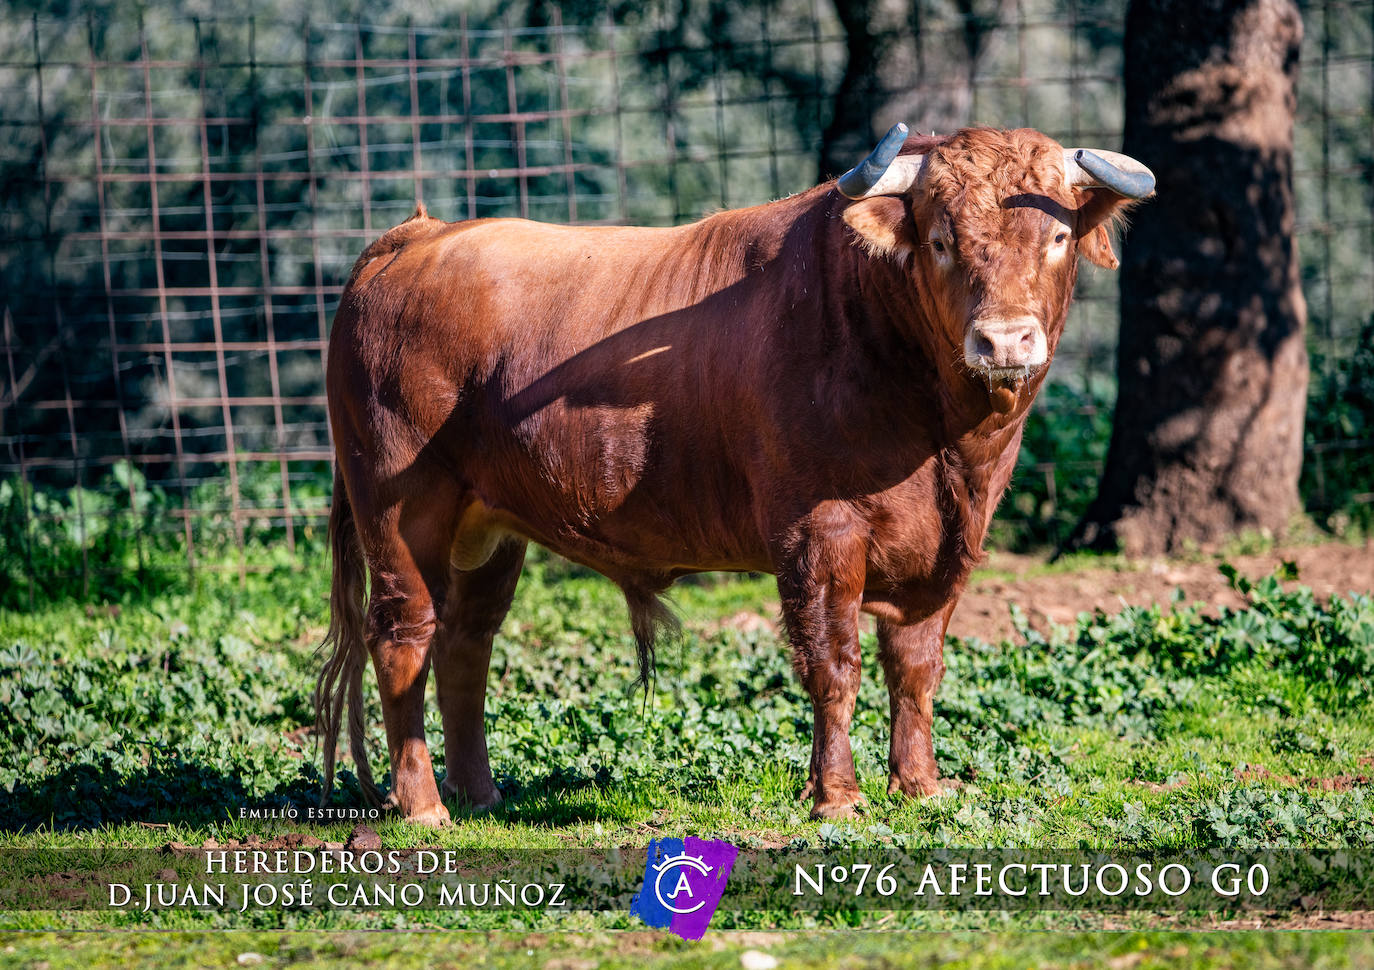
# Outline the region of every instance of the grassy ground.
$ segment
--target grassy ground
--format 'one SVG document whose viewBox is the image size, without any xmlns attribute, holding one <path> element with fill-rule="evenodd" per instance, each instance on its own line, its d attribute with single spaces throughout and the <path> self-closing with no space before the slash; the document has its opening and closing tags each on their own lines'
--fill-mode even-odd
<svg viewBox="0 0 1374 970">
<path fill-rule="evenodd" d="M 634 654 L 623 603 L 614 587 L 554 560 L 532 562 L 495 648 L 488 708 L 491 757 L 506 804 L 490 814 L 471 815 L 453 806 L 456 824 L 438 834 L 385 820 L 377 828 L 387 846 L 426 844 L 460 849 L 643 846 L 655 835 L 724 837 L 742 846 L 882 847 L 1015 846 L 1121 852 L 1267 846 L 1369 846 L 1374 843 L 1374 709 L 1374 604 L 1360 596 L 1321 603 L 1296 584 L 1238 578 L 1249 607 L 1213 617 L 1183 603 L 1090 616 L 1043 636 L 1024 626 L 1003 643 L 950 642 L 946 680 L 937 701 L 937 755 L 955 790 L 944 798 L 915 803 L 886 795 L 886 704 L 871 633 L 865 633 L 865 678 L 852 731 L 859 776 L 870 807 L 856 823 L 812 823 L 797 798 L 809 749 L 809 710 L 771 625 L 747 620 L 776 596 L 769 578 L 707 578 L 680 586 L 674 597 L 685 635 L 660 649 L 658 677 L 647 699 L 633 687 Z M 303 830 L 304 824 L 240 819 L 239 809 L 312 802 L 318 789 L 309 702 L 326 605 L 327 573 L 317 562 L 246 580 L 207 581 L 194 593 L 148 594 L 110 607 L 63 605 L 0 617 L 0 763 L 0 848 L 221 843 Z M 262 919 L 174 914 L 107 916 L 95 925 L 176 929 L 271 926 Z M 325 928 L 457 925 L 517 929 L 509 920 L 471 918 L 465 923 L 386 913 L 350 921 L 326 913 L 290 923 Z M 1057 965 L 1050 940 L 1003 947 L 1024 960 L 951 955 L 949 966 Z M 990 917 L 870 916 L 861 925 L 994 928 Z M 626 914 L 573 914 L 544 928 L 604 930 L 638 925 Z M 324 958 L 325 938 L 273 937 L 296 964 Z M 50 913 L 8 913 L 0 924 L 13 930 L 75 925 Z M 788 965 L 821 966 L 824 951 L 783 937 Z M 726 926 L 825 927 L 813 915 L 773 916 Z M 1175 957 L 1149 943 L 1158 966 L 1231 966 L 1210 957 Z M 1318 965 L 1278 945 L 1257 966 Z M 682 966 L 740 965 L 719 954 L 681 953 Z M 370 744 L 378 770 L 385 750 L 374 702 Z M 901 946 L 873 939 L 888 965 L 903 967 Z M 335 804 L 360 805 L 354 780 L 346 774 Z M 429 742 L 442 772 L 437 709 L 431 705 Z M 391 955 L 399 967 L 409 943 L 372 941 Z M 344 840 L 349 825 L 310 829 L 325 840 Z M 1017 925 L 1103 925 L 1068 917 Z M 506 966 L 504 934 L 487 965 Z M 216 936 L 215 953 L 238 945 Z M 39 938 L 18 937 L 16 955 Z"/>
<path fill-rule="evenodd" d="M 648 965 L 679 970 L 720 970 L 772 966 L 789 970 L 872 967 L 935 970 L 1299 970 L 1355 970 L 1374 964 L 1374 935 L 1283 933 L 1243 936 L 1218 933 L 976 934 L 840 933 L 783 934 L 719 933 L 700 944 L 689 944 L 662 933 L 572 934 L 304 934 L 227 932 L 215 934 L 0 935 L 0 967 L 45 967 L 49 970 L 93 970 L 134 965 L 165 969 L 248 966 L 308 968 L 346 965 L 385 968 L 537 968 L 551 970 L 638 970 Z"/>
</svg>

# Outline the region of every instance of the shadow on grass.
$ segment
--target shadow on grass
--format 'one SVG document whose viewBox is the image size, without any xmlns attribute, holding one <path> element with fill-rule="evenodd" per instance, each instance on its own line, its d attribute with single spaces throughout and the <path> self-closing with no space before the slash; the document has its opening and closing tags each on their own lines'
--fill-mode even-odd
<svg viewBox="0 0 1374 970">
<path fill-rule="evenodd" d="M 148 764 L 131 771 L 106 755 L 92 762 L 69 765 L 34 782 L 20 782 L 11 792 L 0 788 L 0 832 L 13 833 L 38 829 L 69 832 L 91 830 L 129 822 L 202 826 L 236 819 L 240 808 L 302 807 L 319 803 L 320 780 L 314 764 L 303 763 L 299 777 L 268 790 L 255 787 L 231 767 L 225 768 L 180 758 L 173 753 L 158 752 Z M 560 769 L 528 779 L 501 778 L 502 804 L 490 810 L 475 810 L 451 801 L 447 803 L 453 818 L 486 818 L 499 823 L 552 828 L 592 822 L 621 823 L 631 821 L 649 810 L 650 789 L 629 780 L 614 780 L 605 769 L 592 776 Z M 359 808 L 365 805 L 356 778 L 347 770 L 338 771 L 332 805 Z M 378 779 L 385 791 L 390 776 Z"/>
<path fill-rule="evenodd" d="M 78 831 L 129 822 L 201 825 L 224 821 L 237 815 L 239 807 L 315 804 L 320 788 L 312 766 L 304 767 L 299 778 L 268 791 L 251 791 L 240 774 L 232 770 L 184 760 L 174 754 L 159 753 L 146 765 L 133 770 L 117 766 L 108 754 L 96 761 L 69 765 L 36 781 L 17 783 L 11 792 L 0 788 L 0 831 L 15 832 L 41 828 L 53 831 Z M 341 780 L 356 790 L 356 782 L 351 778 Z M 341 799 L 352 800 L 347 793 Z"/>
<path fill-rule="evenodd" d="M 641 805 L 642 788 L 627 780 L 615 781 L 604 768 L 593 777 L 561 769 L 520 780 L 504 777 L 497 782 L 504 801 L 493 809 L 476 810 L 450 801 L 448 806 L 454 819 L 467 818 L 485 818 L 497 822 L 528 826 L 553 828 L 584 823 L 624 823 L 634 820 L 646 811 L 647 802 Z"/>
</svg>

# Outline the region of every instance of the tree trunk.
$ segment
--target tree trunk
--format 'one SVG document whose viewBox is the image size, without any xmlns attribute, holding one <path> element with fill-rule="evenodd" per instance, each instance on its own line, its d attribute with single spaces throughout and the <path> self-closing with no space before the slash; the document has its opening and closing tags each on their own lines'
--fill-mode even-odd
<svg viewBox="0 0 1374 970">
<path fill-rule="evenodd" d="M 1292 0 L 1131 0 L 1126 28 L 1126 153 L 1152 166 L 1158 177 L 1158 195 L 1135 212 L 1122 260 L 1118 398 L 1113 433 L 1099 493 L 1069 545 L 1150 554 L 1212 544 L 1243 529 L 1282 532 L 1297 509 L 1307 374 L 1304 307 L 1294 240 L 1293 135 L 1301 19 Z"/>
</svg>

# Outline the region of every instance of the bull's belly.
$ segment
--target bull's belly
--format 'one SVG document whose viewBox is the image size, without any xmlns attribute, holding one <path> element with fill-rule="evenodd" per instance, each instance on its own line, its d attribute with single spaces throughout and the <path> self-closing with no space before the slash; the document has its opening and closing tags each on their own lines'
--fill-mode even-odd
<svg viewBox="0 0 1374 970">
<path fill-rule="evenodd" d="M 451 563 L 458 570 L 476 569 L 487 561 L 502 541 L 514 537 L 534 541 L 567 559 L 602 573 L 622 585 L 654 589 L 665 587 L 682 575 L 711 571 L 777 573 L 778 567 L 760 541 L 753 549 L 735 539 L 715 546 L 681 541 L 679 530 L 666 528 L 658 533 L 639 523 L 632 528 L 617 528 L 614 518 L 600 522 L 595 530 L 527 521 L 508 509 L 497 509 L 475 501 L 463 511 L 451 547 Z M 915 566 L 898 577 L 873 569 L 871 565 L 860 609 L 878 618 L 899 625 L 918 623 L 935 614 L 959 596 L 967 576 L 941 568 L 935 572 Z M 928 561 L 924 555 L 912 555 L 910 563 Z"/>
<path fill-rule="evenodd" d="M 777 573 L 777 566 L 763 549 L 750 553 L 739 549 L 696 547 L 637 527 L 632 533 L 604 530 L 596 536 L 568 528 L 554 529 L 536 526 L 507 511 L 475 502 L 463 512 L 450 549 L 453 568 L 466 571 L 481 567 L 503 541 L 514 537 L 534 541 L 569 560 L 591 568 L 627 588 L 635 587 L 657 592 L 683 575 L 712 571 Z M 860 603 L 861 611 L 898 626 L 920 623 L 941 612 L 961 595 L 966 576 L 935 575 L 916 569 L 912 574 L 898 578 L 871 573 Z"/>
<path fill-rule="evenodd" d="M 450 549 L 451 564 L 458 570 L 473 570 L 486 562 L 504 539 L 516 537 L 535 542 L 568 559 L 577 562 L 621 582 L 664 583 L 684 574 L 709 571 L 737 571 L 774 572 L 774 564 L 762 542 L 752 538 L 750 528 L 732 532 L 722 522 L 709 527 L 702 523 L 677 521 L 662 515 L 648 517 L 628 512 L 614 512 L 591 519 L 575 517 L 550 517 L 514 501 L 495 506 L 478 499 L 466 507 L 460 516 Z"/>
<path fill-rule="evenodd" d="M 696 454 L 693 462 L 660 453 L 647 475 L 627 463 L 608 461 L 605 452 L 541 450 L 526 446 L 491 452 L 480 473 L 466 480 L 473 500 L 462 512 L 452 545 L 452 564 L 462 570 L 477 568 L 490 557 L 503 538 L 517 536 L 535 542 L 568 559 L 591 568 L 624 585 L 664 586 L 680 575 L 709 571 L 777 573 L 780 567 L 766 537 L 789 528 L 770 506 L 785 489 L 760 487 L 747 473 L 733 472 L 723 456 Z M 901 534 L 886 533 L 867 561 L 863 610 L 895 623 L 917 622 L 942 608 L 962 588 L 967 569 L 952 560 L 942 534 L 958 524 L 945 522 L 945 528 L 902 530 Z M 874 514 L 874 496 L 866 495 L 852 509 L 858 520 Z M 910 495 L 894 492 L 892 505 L 903 508 L 913 501 Z M 811 504 L 793 497 L 789 502 L 801 516 Z M 834 503 L 834 497 L 817 497 L 816 502 Z"/>
</svg>

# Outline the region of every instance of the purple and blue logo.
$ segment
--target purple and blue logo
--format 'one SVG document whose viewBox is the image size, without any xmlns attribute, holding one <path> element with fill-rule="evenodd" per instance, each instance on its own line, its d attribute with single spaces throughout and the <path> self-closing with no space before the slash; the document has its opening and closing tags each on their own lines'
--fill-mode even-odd
<svg viewBox="0 0 1374 970">
<path fill-rule="evenodd" d="M 721 900 L 730 872 L 738 852 L 736 847 L 725 841 L 709 841 L 689 837 L 685 839 L 666 838 L 653 840 L 648 847 L 644 884 L 632 900 L 631 912 L 650 926 L 668 930 L 686 940 L 700 940 Z"/>
</svg>

